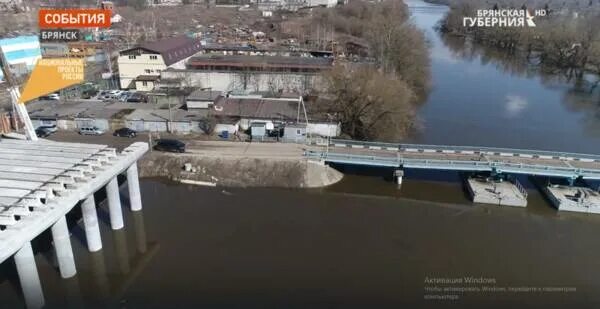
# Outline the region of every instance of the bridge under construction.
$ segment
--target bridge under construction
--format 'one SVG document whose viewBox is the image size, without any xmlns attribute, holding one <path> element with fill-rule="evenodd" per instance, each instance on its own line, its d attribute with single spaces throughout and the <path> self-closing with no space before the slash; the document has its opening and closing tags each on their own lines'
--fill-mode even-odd
<svg viewBox="0 0 600 309">
<path fill-rule="evenodd" d="M 50 228 L 61 276 L 66 279 L 76 275 L 75 262 L 65 215 L 75 207 L 81 207 L 87 245 L 90 252 L 96 252 L 102 248 L 96 205 L 94 199 L 94 192 L 106 188 L 111 228 L 119 231 L 124 225 L 117 177 L 121 174 L 126 175 L 130 207 L 132 211 L 139 211 L 142 207 L 137 168 L 137 161 L 148 149 L 148 143 L 134 143 L 118 154 L 114 148 L 102 145 L 54 142 L 43 140 L 14 140 L 5 138 L 0 140 L 0 264 L 13 256 L 27 308 L 39 308 L 44 306 L 44 297 L 31 245 L 31 241 Z"/>
</svg>

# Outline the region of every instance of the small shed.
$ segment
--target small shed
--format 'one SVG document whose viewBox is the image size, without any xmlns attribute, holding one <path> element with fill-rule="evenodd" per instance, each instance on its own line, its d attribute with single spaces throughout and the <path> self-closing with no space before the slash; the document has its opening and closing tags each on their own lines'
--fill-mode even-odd
<svg viewBox="0 0 600 309">
<path fill-rule="evenodd" d="M 217 133 L 221 134 L 226 131 L 229 134 L 237 134 L 237 133 L 239 129 L 239 120 L 237 119 L 226 117 L 217 117 L 217 122 L 214 128 L 213 132 L 217 132 Z"/>
<path fill-rule="evenodd" d="M 198 90 L 193 92 L 187 97 L 186 102 L 186 107 L 189 109 L 207 109 L 214 105 L 215 101 L 222 96 L 222 92 L 218 91 L 206 90 Z"/>
<path fill-rule="evenodd" d="M 266 127 L 266 123 L 262 122 L 253 122 L 250 128 L 252 140 L 256 140 L 260 141 L 264 140 L 265 137 L 267 133 Z"/>
<path fill-rule="evenodd" d="M 307 133 L 307 129 L 306 124 L 289 124 L 284 127 L 283 141 L 288 142 L 304 142 L 306 139 Z"/>
</svg>

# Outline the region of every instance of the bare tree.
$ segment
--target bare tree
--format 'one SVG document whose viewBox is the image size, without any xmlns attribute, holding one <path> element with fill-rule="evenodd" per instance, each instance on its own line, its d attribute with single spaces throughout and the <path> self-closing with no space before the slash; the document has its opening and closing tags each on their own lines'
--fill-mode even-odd
<svg viewBox="0 0 600 309">
<path fill-rule="evenodd" d="M 353 67 L 337 66 L 325 76 L 325 80 L 328 94 L 316 107 L 320 112 L 335 115 L 342 125 L 342 132 L 354 139 L 375 139 L 393 141 L 405 136 L 414 125 L 415 113 L 412 102 L 414 94 L 406 83 L 392 75 L 383 73 L 372 67 L 363 66 Z"/>
</svg>

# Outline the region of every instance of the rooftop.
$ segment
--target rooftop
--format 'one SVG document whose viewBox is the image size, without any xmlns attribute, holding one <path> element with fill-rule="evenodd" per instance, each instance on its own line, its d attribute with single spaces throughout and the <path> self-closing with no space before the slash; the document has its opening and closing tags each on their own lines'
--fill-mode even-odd
<svg viewBox="0 0 600 309">
<path fill-rule="evenodd" d="M 95 100 L 83 100 L 79 101 L 70 102 L 48 101 L 37 101 L 26 104 L 31 118 L 35 119 L 46 118 L 52 119 L 63 118 L 91 118 L 110 119 L 122 110 L 130 110 L 136 108 L 145 108 L 152 107 L 151 105 L 138 103 L 118 103 L 106 102 Z"/>
<path fill-rule="evenodd" d="M 191 57 L 188 62 L 188 67 L 193 68 L 202 68 L 208 66 L 218 66 L 232 68 L 238 68 L 281 69 L 301 69 L 322 70 L 331 68 L 333 64 L 333 59 L 329 58 L 317 57 L 278 56 L 261 56 L 239 55 L 225 55 L 207 54 Z"/>
<path fill-rule="evenodd" d="M 164 61 L 167 66 L 171 65 L 195 54 L 201 50 L 201 45 L 199 41 L 186 36 L 179 36 L 161 40 L 159 41 L 142 43 L 135 47 L 130 49 L 121 51 L 121 55 L 141 53 L 143 51 L 159 54 L 161 55 Z"/>
<path fill-rule="evenodd" d="M 136 78 L 137 81 L 156 81 L 161 78 L 160 77 L 159 75 L 141 75 Z"/>
<path fill-rule="evenodd" d="M 145 109 L 137 109 L 130 114 L 125 116 L 124 119 L 131 120 L 135 120 L 154 121 L 161 122 L 168 121 L 171 116 L 172 121 L 181 122 L 197 121 L 205 119 L 208 115 L 208 111 L 204 110 L 192 111 L 188 111 L 180 109 L 172 109 L 170 113 L 168 109 L 155 109 L 151 110 Z"/>
<path fill-rule="evenodd" d="M 222 95 L 222 91 L 202 90 L 196 90 L 189 95 L 187 99 L 190 100 L 195 101 L 193 100 L 202 101 L 215 101 L 218 97 Z"/>
<path fill-rule="evenodd" d="M 221 117 L 238 117 L 245 118 L 268 119 L 276 119 L 284 121 L 295 121 L 297 117 L 298 100 L 291 100 L 254 98 L 249 99 L 229 98 L 222 98 L 216 102 L 214 110 L 211 111 L 214 116 Z"/>
</svg>

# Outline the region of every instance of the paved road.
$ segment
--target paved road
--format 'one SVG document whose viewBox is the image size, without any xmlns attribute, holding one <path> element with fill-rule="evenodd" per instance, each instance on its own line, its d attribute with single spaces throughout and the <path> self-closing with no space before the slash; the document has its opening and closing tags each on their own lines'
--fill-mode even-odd
<svg viewBox="0 0 600 309">
<path fill-rule="evenodd" d="M 254 157 L 301 158 L 306 147 L 305 145 L 285 143 L 257 143 L 226 141 L 207 140 L 208 137 L 204 135 L 198 136 L 192 135 L 180 136 L 165 134 L 161 134 L 161 138 L 174 138 L 185 142 L 187 146 L 185 151 L 188 153 L 216 157 Z M 149 138 L 147 133 L 140 133 L 136 138 L 115 137 L 110 134 L 105 134 L 101 136 L 86 136 L 70 131 L 60 131 L 47 138 L 55 141 L 85 143 L 101 144 L 108 145 L 115 148 L 119 151 L 128 146 L 132 143 L 138 141 L 148 142 Z M 313 147 L 311 149 L 318 149 Z"/>
<path fill-rule="evenodd" d="M 287 143 L 255 143 L 211 140 L 205 135 L 188 135 L 178 136 L 162 133 L 160 138 L 174 138 L 184 141 L 187 145 L 187 153 L 215 157 L 251 157 L 298 158 L 302 157 L 304 150 L 324 151 L 324 147 L 310 146 Z M 585 168 L 600 169 L 600 162 L 588 162 L 569 160 L 534 158 L 493 155 L 487 154 L 482 156 L 477 154 L 425 152 L 413 152 L 392 150 L 339 147 L 332 146 L 329 151 L 344 154 L 367 155 L 371 156 L 392 157 L 401 156 L 405 158 L 439 160 L 474 161 L 485 161 L 524 164 L 533 164 L 549 166 L 572 168 Z M 137 141 L 149 142 L 148 133 L 141 133 L 135 138 L 114 137 L 110 134 L 105 134 L 101 136 L 83 136 L 71 131 L 60 131 L 50 136 L 50 140 L 85 143 L 105 144 L 118 149 L 119 151 Z"/>
<path fill-rule="evenodd" d="M 201 141 L 193 140 L 188 143 L 189 147 L 187 152 L 195 154 L 199 154 L 205 156 L 221 157 L 225 156 L 232 157 L 249 157 L 266 158 L 270 157 L 277 158 L 301 158 L 306 147 L 305 145 L 286 143 L 256 143 L 240 142 L 218 141 Z"/>
</svg>

